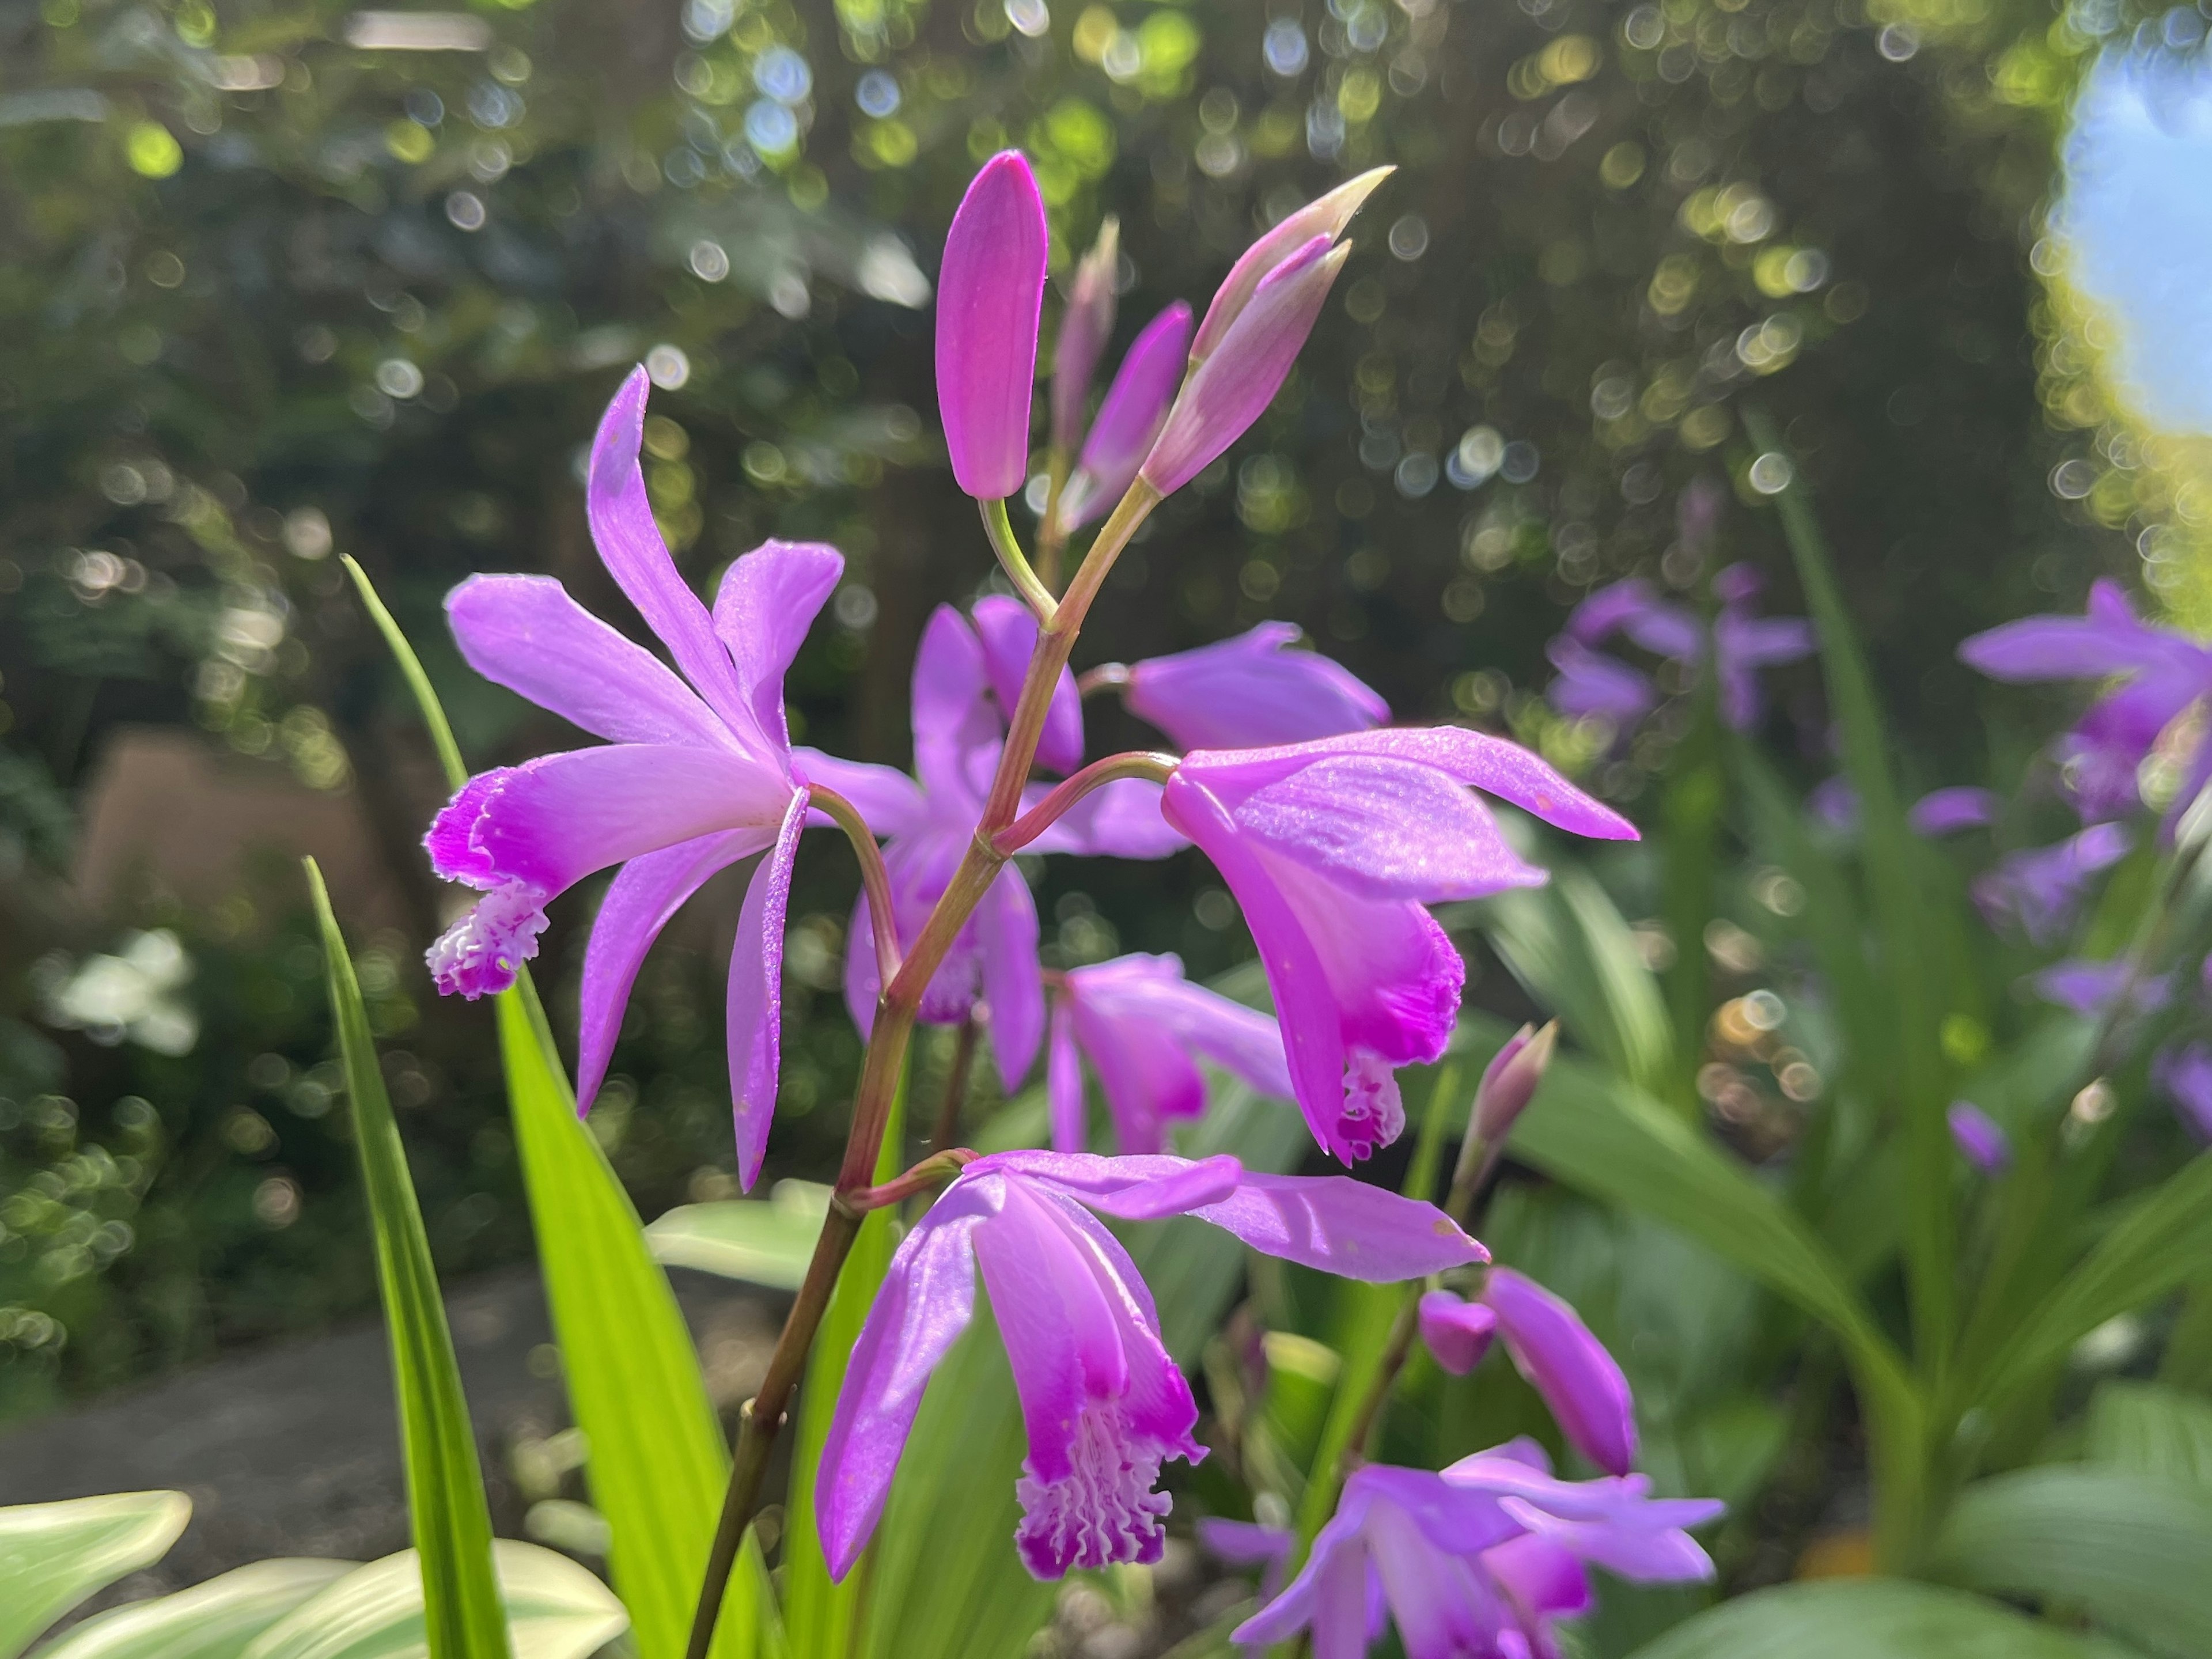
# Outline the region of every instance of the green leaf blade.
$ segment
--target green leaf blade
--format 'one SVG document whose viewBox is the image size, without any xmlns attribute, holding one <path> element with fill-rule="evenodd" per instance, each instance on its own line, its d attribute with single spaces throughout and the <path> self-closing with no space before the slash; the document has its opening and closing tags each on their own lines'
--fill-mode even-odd
<svg viewBox="0 0 2212 1659">
<path fill-rule="evenodd" d="M 191 1502 L 181 1492 L 151 1492 L 112 1495 L 0 1509 L 0 1659 L 15 1659 L 54 1620 L 108 1584 L 159 1559 L 181 1534 L 191 1516 Z"/>
<path fill-rule="evenodd" d="M 1807 1582 L 1756 1591 L 1698 1614 L 1636 1650 L 1632 1659 L 2095 1659 L 2097 1650 L 2079 1638 L 1978 1595 L 1899 1579 L 1871 1578 Z"/>
<path fill-rule="evenodd" d="M 236 1659 L 267 1628 L 361 1565 L 351 1561 L 312 1559 L 274 1559 L 251 1564 L 174 1594 L 114 1608 L 78 1626 L 40 1652 L 40 1659 Z"/>
</svg>

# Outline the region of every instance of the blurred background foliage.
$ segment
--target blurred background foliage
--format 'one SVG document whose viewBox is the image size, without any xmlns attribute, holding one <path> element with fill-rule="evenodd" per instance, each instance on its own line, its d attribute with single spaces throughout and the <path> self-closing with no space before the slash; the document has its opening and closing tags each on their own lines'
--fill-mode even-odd
<svg viewBox="0 0 2212 1659">
<path fill-rule="evenodd" d="M 2037 0 L 1219 0 L 1209 5 L 1069 0 L 501 0 L 455 12 L 352 10 L 322 0 L 7 0 L 0 7 L 0 1415 L 368 1304 L 374 1295 L 292 853 L 315 845 L 366 952 L 361 972 L 443 1269 L 518 1258 L 529 1241 L 483 1011 L 435 1000 L 419 960 L 443 902 L 416 844 L 440 793 L 434 762 L 336 556 L 360 558 L 422 649 L 473 764 L 509 762 L 568 739 L 556 720 L 467 676 L 442 633 L 440 597 L 470 570 L 540 569 L 632 624 L 585 536 L 578 459 L 605 396 L 633 361 L 653 373 L 647 485 L 682 568 L 701 586 L 767 536 L 834 541 L 849 573 L 789 682 L 803 740 L 875 760 L 905 758 L 907 668 L 928 610 L 988 580 L 988 556 L 934 437 L 930 294 L 943 228 L 976 161 L 1014 143 L 1038 165 L 1061 274 L 1109 212 L 1121 222 L 1121 338 L 1175 296 L 1200 301 L 1254 230 L 1353 169 L 1397 164 L 1296 375 L 1252 435 L 1158 513 L 1099 603 L 1079 663 L 1158 653 L 1282 616 L 1379 688 L 1400 715 L 1505 726 L 1632 803 L 1682 724 L 1660 719 L 1623 754 L 1544 706 L 1542 641 L 1591 586 L 1632 572 L 1702 594 L 1705 560 L 1787 568 L 1743 475 L 1742 407 L 1771 412 L 1814 486 L 1917 781 L 1953 781 L 2021 757 L 2040 734 L 1992 725 L 1955 641 L 2006 616 L 2074 606 L 2093 574 L 2132 571 L 2194 608 L 2191 453 L 2140 433 L 2100 373 L 2097 324 L 2043 232 L 2068 100 L 2097 46 L 2130 27 L 2192 46 L 2200 15 Z M 719 1004 L 735 892 L 708 895 L 648 964 L 595 1126 L 646 1212 L 732 1192 Z M 827 1165 L 859 1052 L 836 989 L 853 873 L 824 843 L 794 890 L 779 1168 Z M 1037 878 L 1057 962 L 1170 948 L 1207 974 L 1246 953 L 1233 907 L 1199 863 L 1057 866 Z M 1784 680 L 1769 732 L 1812 781 L 1832 767 L 1814 668 Z M 541 976 L 566 1031 L 591 893 L 557 907 Z M 1693 479 L 1729 483 L 1718 528 L 1685 538 L 1677 509 Z M 1101 708 L 1094 744 L 1138 732 Z"/>
</svg>

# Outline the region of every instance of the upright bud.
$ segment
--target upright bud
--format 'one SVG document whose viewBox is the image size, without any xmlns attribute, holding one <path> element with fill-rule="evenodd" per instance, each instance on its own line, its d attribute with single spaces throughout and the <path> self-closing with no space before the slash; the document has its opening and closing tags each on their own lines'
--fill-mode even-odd
<svg viewBox="0 0 2212 1659">
<path fill-rule="evenodd" d="M 1218 289 L 1193 343 L 1190 356 L 1194 368 L 1212 356 L 1267 276 L 1317 234 L 1334 243 L 1370 193 L 1395 169 L 1386 166 L 1362 174 L 1293 212 L 1255 241 L 1237 262 Z"/>
<path fill-rule="evenodd" d="M 1119 257 L 1118 221 L 1110 215 L 1103 221 L 1094 245 L 1078 266 L 1056 339 L 1053 366 L 1051 403 L 1051 441 L 1055 450 L 1073 451 L 1080 437 L 1088 390 L 1113 328 L 1115 313 L 1115 282 Z"/>
<path fill-rule="evenodd" d="M 1178 300 L 1146 325 L 1125 356 L 1085 441 L 1078 466 L 1062 494 L 1062 529 L 1071 531 L 1108 510 L 1126 491 L 1160 431 L 1184 372 L 1192 324 L 1190 307 Z"/>
<path fill-rule="evenodd" d="M 1048 233 L 1043 205 L 1030 167 L 1017 151 L 993 156 L 974 179 L 950 227 L 939 278 L 936 365 L 941 418 L 955 477 L 964 492 L 979 500 L 1000 500 L 1018 493 L 1026 481 L 1030 405 L 1048 254 Z"/>
<path fill-rule="evenodd" d="M 1486 1066 L 1477 1091 L 1474 1109 L 1474 1133 L 1488 1146 L 1500 1144 L 1533 1097 L 1556 1047 L 1558 1024 L 1554 1020 L 1539 1030 L 1526 1024 L 1509 1041 Z"/>
<path fill-rule="evenodd" d="M 1264 276 L 1213 349 L 1191 372 L 1139 473 L 1162 495 L 1182 488 L 1256 421 L 1280 388 L 1351 249 L 1316 234 Z"/>
</svg>

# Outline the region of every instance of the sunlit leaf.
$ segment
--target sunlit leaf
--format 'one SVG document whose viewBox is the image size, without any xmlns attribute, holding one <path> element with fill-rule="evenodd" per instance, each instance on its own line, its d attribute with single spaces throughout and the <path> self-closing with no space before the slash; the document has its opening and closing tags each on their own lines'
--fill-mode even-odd
<svg viewBox="0 0 2212 1659">
<path fill-rule="evenodd" d="M 191 1501 L 181 1492 L 149 1491 L 0 1509 L 0 1659 L 15 1659 L 56 1618 L 106 1585 L 159 1559 L 181 1534 L 191 1515 Z"/>
<path fill-rule="evenodd" d="M 246 1565 L 174 1594 L 113 1608 L 74 1627 L 64 1638 L 42 1650 L 39 1659 L 236 1659 L 266 1628 L 361 1565 L 356 1562 L 314 1559 L 275 1559 Z"/>
</svg>

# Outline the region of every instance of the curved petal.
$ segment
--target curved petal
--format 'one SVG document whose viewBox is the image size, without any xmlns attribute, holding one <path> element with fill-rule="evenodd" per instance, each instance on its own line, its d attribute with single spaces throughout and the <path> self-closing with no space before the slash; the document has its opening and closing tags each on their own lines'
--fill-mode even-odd
<svg viewBox="0 0 2212 1659">
<path fill-rule="evenodd" d="M 555 895 L 597 870 L 702 836 L 725 830 L 770 828 L 782 823 L 795 793 L 791 781 L 731 750 L 666 744 L 618 744 L 542 757 L 506 771 L 483 792 L 468 842 L 491 869 Z"/>
<path fill-rule="evenodd" d="M 1342 665 L 1317 652 L 1291 649 L 1304 635 L 1293 623 L 1264 621 L 1241 636 L 1133 665 L 1124 695 L 1125 706 L 1185 749 L 1230 749 L 1285 744 L 1374 727 L 1390 718 L 1387 702 Z"/>
<path fill-rule="evenodd" d="M 629 994 L 645 957 L 659 932 L 707 879 L 738 860 L 762 850 L 768 839 L 763 832 L 746 830 L 704 836 L 631 860 L 617 873 L 594 919 L 586 951 L 580 991 L 576 1099 L 579 1114 L 587 1113 L 605 1078 Z"/>
<path fill-rule="evenodd" d="M 459 883 L 486 891 L 508 879 L 472 837 L 486 799 L 512 775 L 515 768 L 497 768 L 470 776 L 434 817 L 423 842 L 434 872 L 441 879 Z"/>
<path fill-rule="evenodd" d="M 817 1469 L 818 1532 L 833 1579 L 842 1580 L 861 1553 L 878 1522 L 931 1374 L 972 1319 L 975 1276 L 972 1237 L 979 1224 L 997 1211 L 1004 1183 L 960 1181 L 946 1190 L 898 1247 L 852 1352 Z"/>
<path fill-rule="evenodd" d="M 728 657 L 718 639 L 706 608 L 679 575 L 653 518 L 638 461 L 650 379 L 641 365 L 632 371 L 611 399 L 595 436 L 587 475 L 586 507 L 591 532 L 603 563 L 658 637 L 666 645 L 682 672 L 719 715 L 743 729 L 749 711 Z"/>
<path fill-rule="evenodd" d="M 1279 1029 L 1273 1019 L 1183 979 L 1178 958 L 1137 954 L 1069 972 L 1068 981 L 1102 1025 L 1112 1023 L 1139 1040 L 1162 1031 L 1170 1033 L 1200 1054 L 1225 1067 L 1259 1092 L 1290 1099 L 1291 1085 Z M 1102 1030 L 1097 1042 L 1109 1041 Z"/>
<path fill-rule="evenodd" d="M 1516 1366 L 1543 1397 L 1568 1440 L 1597 1465 L 1619 1476 L 1632 1468 L 1638 1443 L 1633 1401 L 1625 1374 L 1566 1301 L 1522 1274 L 1499 1267 L 1490 1273 L 1482 1298 L 1496 1316 L 1498 1330 Z"/>
<path fill-rule="evenodd" d="M 755 869 L 738 919 L 727 989 L 727 1037 L 738 1169 L 741 1188 L 749 1192 L 758 1176 L 776 1100 L 780 1062 L 781 985 L 788 891 L 798 845 L 807 814 L 804 792 L 794 793 L 774 846 Z"/>
<path fill-rule="evenodd" d="M 872 915 L 865 890 L 858 895 L 846 935 L 846 954 L 842 983 L 849 1014 L 864 1041 L 870 1036 L 881 989 L 881 977 L 873 941 Z"/>
<path fill-rule="evenodd" d="M 1195 1161 L 1171 1155 L 1115 1157 L 1026 1149 L 988 1156 L 969 1167 L 969 1173 L 1010 1173 L 1109 1215 L 1128 1220 L 1150 1220 L 1187 1212 L 1233 1195 L 1244 1172 L 1236 1158 L 1223 1154 Z"/>
<path fill-rule="evenodd" d="M 1217 289 L 1190 349 L 1194 356 L 1201 360 L 1212 355 L 1267 276 L 1315 236 L 1333 240 L 1340 234 L 1368 196 L 1395 169 L 1387 166 L 1369 170 L 1290 213 L 1247 247 Z"/>
<path fill-rule="evenodd" d="M 1376 1568 L 1382 1580 L 1385 1597 L 1407 1659 L 1461 1659 L 1461 1656 L 1496 1650 L 1492 1643 L 1505 1617 L 1497 1598 L 1462 1559 L 1437 1550 L 1410 1517 L 1390 1504 L 1376 1504 L 1365 1528 Z"/>
<path fill-rule="evenodd" d="M 914 832 L 925 820 L 928 806 L 920 787 L 907 775 L 890 766 L 846 760 L 814 749 L 801 747 L 792 751 L 794 775 L 799 781 L 820 783 L 849 800 L 877 837 L 886 840 Z M 811 822 L 817 827 L 831 823 L 826 814 L 817 813 Z"/>
<path fill-rule="evenodd" d="M 981 642 L 987 678 L 1006 720 L 1011 725 L 1040 630 L 1034 614 L 1023 602 L 1009 595 L 992 594 L 977 599 L 972 608 L 973 622 Z M 1073 773 L 1082 765 L 1084 738 L 1081 699 L 1073 672 L 1062 666 L 1036 753 L 1036 763 L 1052 772 Z"/>
<path fill-rule="evenodd" d="M 1052 1147 L 1060 1152 L 1083 1152 L 1087 1145 L 1087 1116 L 1080 1056 L 1075 1041 L 1073 1009 L 1070 1000 L 1063 996 L 1054 1000 L 1050 1021 L 1047 1075 L 1047 1094 Z"/>
<path fill-rule="evenodd" d="M 617 742 L 728 744 L 730 735 L 720 719 L 678 677 L 648 653 L 577 604 L 556 580 L 544 575 L 472 575 L 452 591 L 445 601 L 449 624 L 463 658 L 477 672 L 594 735 Z"/>
<path fill-rule="evenodd" d="M 716 598 L 713 620 L 715 635 L 728 650 L 751 736 L 769 756 L 787 757 L 790 747 L 782 682 L 814 619 L 840 578 L 845 564 L 842 555 L 826 544 L 769 541 L 732 562 Z"/>
<path fill-rule="evenodd" d="M 1501 1500 L 1501 1508 L 1530 1533 L 1631 1582 L 1696 1582 L 1712 1578 L 1716 1569 L 1705 1551 L 1677 1526 L 1627 1526 L 1605 1521 L 1580 1521 L 1559 1518 L 1536 1504 L 1510 1496 Z M 1698 1505 L 1709 1512 L 1701 1520 L 1718 1512 L 1720 1504 Z M 1697 1519 L 1681 1524 L 1698 1524 Z"/>
<path fill-rule="evenodd" d="M 1162 786 L 1146 779 L 1126 778 L 1111 781 L 1087 793 L 1030 842 L 1028 850 L 1038 854 L 1063 853 L 1077 856 L 1099 856 L 1147 860 L 1166 857 L 1188 845 L 1188 839 L 1164 819 L 1160 808 Z M 1034 805 L 1045 792 L 1035 785 L 1024 798 L 1024 807 Z"/>
<path fill-rule="evenodd" d="M 1486 1262 L 1489 1253 L 1435 1206 L 1346 1176 L 1304 1177 L 1267 1175 L 1247 1170 L 1234 1194 L 1188 1212 L 1228 1231 L 1256 1250 L 1342 1277 L 1379 1283 L 1415 1279 L 1450 1267 Z"/>
<path fill-rule="evenodd" d="M 1425 1292 L 1419 1304 L 1419 1330 L 1424 1343 L 1442 1369 L 1454 1376 L 1465 1375 L 1479 1364 L 1488 1350 L 1497 1323 L 1495 1313 L 1481 1303 L 1470 1303 L 1448 1291 L 1438 1290 Z"/>
</svg>

